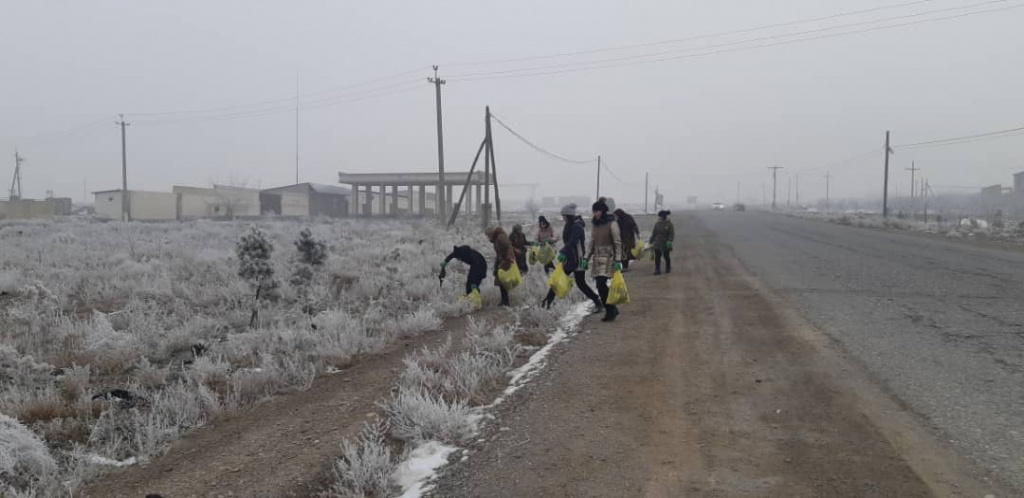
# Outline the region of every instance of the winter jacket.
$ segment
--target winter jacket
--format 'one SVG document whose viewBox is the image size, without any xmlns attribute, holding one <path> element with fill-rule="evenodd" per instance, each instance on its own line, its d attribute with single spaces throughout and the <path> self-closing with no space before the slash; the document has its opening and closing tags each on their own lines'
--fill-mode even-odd
<svg viewBox="0 0 1024 498">
<path fill-rule="evenodd" d="M 553 244 L 558 241 L 555 236 L 554 229 L 550 225 L 546 228 L 539 228 L 537 234 L 537 242 L 540 244 Z"/>
<path fill-rule="evenodd" d="M 652 232 L 650 243 L 655 250 L 660 251 L 666 251 L 668 242 L 674 242 L 674 225 L 670 220 L 664 219 L 657 222 Z"/>
<path fill-rule="evenodd" d="M 594 278 L 611 277 L 614 271 L 614 264 L 623 260 L 622 240 L 619 225 L 614 215 L 604 214 L 601 218 L 593 220 L 593 227 L 590 245 L 587 252 L 591 273 Z"/>
<path fill-rule="evenodd" d="M 510 241 L 508 236 L 502 228 L 498 227 L 492 227 L 485 230 L 485 233 L 494 246 L 496 257 L 495 261 L 494 272 L 496 273 L 498 269 L 507 270 L 512 267 L 515 261 L 515 251 L 513 246 Z"/>
<path fill-rule="evenodd" d="M 487 272 L 487 263 L 485 257 L 479 252 L 468 246 L 456 246 L 450 254 L 443 260 L 447 263 L 454 259 L 458 260 L 470 266 L 468 280 L 478 283 L 482 281 L 485 277 Z"/>
<path fill-rule="evenodd" d="M 623 252 L 625 258 L 632 259 L 631 251 L 636 247 L 636 241 L 640 234 L 639 228 L 634 218 L 630 215 L 626 213 L 621 209 L 615 211 L 616 218 L 618 221 L 622 240 Z"/>
<path fill-rule="evenodd" d="M 527 249 L 528 243 L 527 238 L 521 227 L 517 225 L 509 236 L 510 241 L 514 249 L 516 263 L 522 273 L 528 270 L 527 257 Z"/>
<path fill-rule="evenodd" d="M 563 247 L 559 252 L 567 257 L 563 266 L 565 273 L 570 273 L 579 270 L 580 261 L 584 258 L 586 249 L 585 250 L 586 236 L 585 223 L 580 217 L 576 217 L 574 221 L 570 223 L 566 223 L 562 233 Z"/>
</svg>

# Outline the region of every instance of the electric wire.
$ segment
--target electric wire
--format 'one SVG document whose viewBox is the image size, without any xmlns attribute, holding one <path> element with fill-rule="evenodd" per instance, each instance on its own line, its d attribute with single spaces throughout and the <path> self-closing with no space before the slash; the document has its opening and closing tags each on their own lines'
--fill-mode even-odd
<svg viewBox="0 0 1024 498">
<path fill-rule="evenodd" d="M 961 136 L 934 140 L 925 141 L 907 144 L 892 146 L 893 149 L 922 148 L 933 146 L 952 145 L 977 141 L 984 139 L 994 138 L 998 138 L 1015 133 L 1024 132 L 1024 126 L 1020 127 Z"/>
<path fill-rule="evenodd" d="M 541 147 L 514 130 L 500 119 L 493 113 L 490 114 L 491 118 L 515 137 L 534 150 L 552 159 L 558 160 L 566 163 L 575 164 L 587 164 L 596 161 L 596 158 L 583 160 L 578 160 L 567 158 L 549 151 Z"/>
</svg>

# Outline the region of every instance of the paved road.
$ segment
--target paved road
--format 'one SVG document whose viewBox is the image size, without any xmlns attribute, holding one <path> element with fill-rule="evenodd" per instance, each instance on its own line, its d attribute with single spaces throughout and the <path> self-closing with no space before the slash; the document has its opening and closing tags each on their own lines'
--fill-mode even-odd
<svg viewBox="0 0 1024 498">
<path fill-rule="evenodd" d="M 623 315 L 613 324 L 586 319 L 581 333 L 555 351 L 544 374 L 502 405 L 480 439 L 468 445 L 469 458 L 446 469 L 432 496 L 449 498 L 487 496 L 671 497 L 694 496 L 713 498 L 749 496 L 832 497 L 1012 496 L 999 486 L 978 480 L 975 470 L 921 426 L 920 418 L 893 402 L 854 364 L 837 354 L 826 339 L 748 274 L 729 248 L 695 216 L 677 217 L 677 258 L 672 275 L 652 276 L 650 263 L 637 264 L 627 276 L 633 303 L 623 307 Z M 740 229 L 756 223 L 722 217 L 708 223 Z M 763 224 L 788 222 L 765 217 Z"/>
<path fill-rule="evenodd" d="M 763 213 L 706 212 L 698 218 L 732 249 L 748 270 L 865 367 L 875 381 L 931 423 L 961 453 L 1024 489 L 1024 254 L 982 248 L 910 235 L 834 225 Z"/>
</svg>

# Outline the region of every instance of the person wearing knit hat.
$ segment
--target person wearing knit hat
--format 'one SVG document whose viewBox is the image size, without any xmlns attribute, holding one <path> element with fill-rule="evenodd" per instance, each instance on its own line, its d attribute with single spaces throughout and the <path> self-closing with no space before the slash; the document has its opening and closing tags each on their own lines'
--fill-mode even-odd
<svg viewBox="0 0 1024 498">
<path fill-rule="evenodd" d="M 670 211 L 663 210 L 658 213 L 659 219 L 654 228 L 649 242 L 654 251 L 655 259 L 655 275 L 661 275 L 661 261 L 664 257 L 665 263 L 666 273 L 671 273 L 671 259 L 670 254 L 673 248 L 674 236 L 674 224 L 667 218 L 671 215 Z"/>
<path fill-rule="evenodd" d="M 576 213 L 577 207 L 574 203 L 562 207 L 561 213 L 565 224 L 562 233 L 563 246 L 556 259 L 562 264 L 565 272 L 574 276 L 576 287 L 589 299 L 595 304 L 594 312 L 599 312 L 604 309 L 603 302 L 597 293 L 591 288 L 586 279 L 586 268 L 583 264 L 586 248 L 586 237 L 585 222 Z M 554 290 L 550 290 L 541 304 L 549 308 L 556 298 Z"/>
<path fill-rule="evenodd" d="M 606 314 L 602 321 L 614 321 L 619 314 L 618 306 L 606 304 L 609 292 L 609 282 L 614 272 L 621 271 L 623 256 L 621 234 L 618 223 L 614 215 L 609 213 L 609 207 L 603 198 L 592 205 L 593 219 L 593 227 L 590 244 L 587 252 L 587 256 L 583 261 L 583 268 L 590 267 L 591 275 L 595 278 L 601 300 L 605 305 Z"/>
</svg>

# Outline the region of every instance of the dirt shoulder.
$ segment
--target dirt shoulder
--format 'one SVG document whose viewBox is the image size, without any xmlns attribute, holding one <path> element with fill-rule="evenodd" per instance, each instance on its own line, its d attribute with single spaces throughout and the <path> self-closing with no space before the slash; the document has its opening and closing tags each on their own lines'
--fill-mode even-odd
<svg viewBox="0 0 1024 498">
<path fill-rule="evenodd" d="M 387 397 L 403 365 L 402 361 L 406 354 L 424 346 L 432 347 L 439 344 L 450 334 L 457 339 L 464 333 L 466 322 L 461 318 L 446 321 L 442 332 L 401 340 L 389 346 L 384 353 L 364 360 L 343 372 L 318 378 L 310 389 L 275 397 L 243 413 L 227 417 L 189 435 L 174 445 L 167 454 L 146 465 L 115 471 L 83 491 L 83 496 L 111 498 L 124 497 L 138 498 L 150 493 L 157 493 L 168 498 L 221 496 L 270 497 L 312 497 L 324 487 L 333 458 L 338 454 L 340 442 L 357 434 L 365 421 L 372 420 L 378 412 L 377 403 Z M 497 319 L 501 316 L 499 310 L 492 309 L 479 313 L 478 317 Z"/>
<path fill-rule="evenodd" d="M 824 339 L 749 278 L 727 248 L 693 217 L 677 217 L 676 271 L 669 276 L 651 277 L 649 264 L 638 265 L 627 277 L 635 303 L 625 307 L 619 321 L 611 325 L 588 319 L 581 333 L 551 361 L 545 375 L 503 406 L 489 430 L 471 450 L 469 459 L 448 469 L 433 495 L 446 497 L 499 496 L 710 496 L 904 496 L 1010 496 L 1004 489 L 990 483 L 938 441 L 921 420 L 898 405 L 867 380 L 867 376 L 830 349 Z"/>
</svg>

